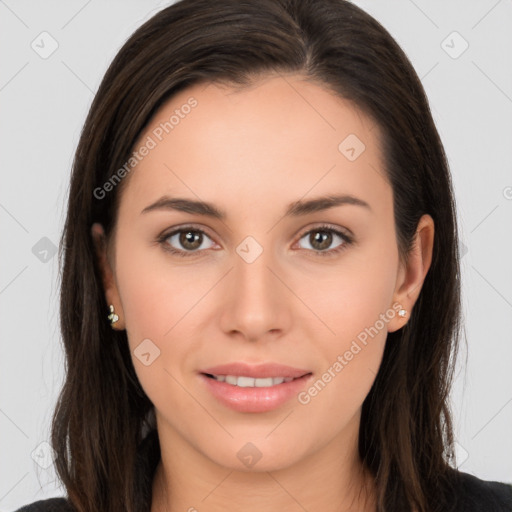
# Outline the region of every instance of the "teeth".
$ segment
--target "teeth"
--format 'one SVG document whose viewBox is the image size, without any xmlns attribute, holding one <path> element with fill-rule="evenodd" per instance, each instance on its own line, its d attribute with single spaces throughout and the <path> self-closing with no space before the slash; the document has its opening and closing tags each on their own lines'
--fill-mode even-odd
<svg viewBox="0 0 512 512">
<path fill-rule="evenodd" d="M 217 380 L 221 382 L 225 382 L 229 384 L 241 387 L 269 387 L 273 386 L 278 385 L 284 382 L 289 382 L 294 379 L 290 377 L 284 378 L 285 377 L 253 378 L 245 376 L 221 375 L 214 375 L 213 377 Z"/>
</svg>

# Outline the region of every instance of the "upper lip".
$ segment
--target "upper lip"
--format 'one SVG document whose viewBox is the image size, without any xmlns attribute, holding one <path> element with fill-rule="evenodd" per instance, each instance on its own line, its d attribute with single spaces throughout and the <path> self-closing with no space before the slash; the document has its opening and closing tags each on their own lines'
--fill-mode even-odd
<svg viewBox="0 0 512 512">
<path fill-rule="evenodd" d="M 286 377 L 298 378 L 310 373 L 310 371 L 275 363 L 270 363 L 255 365 L 248 364 L 243 362 L 235 362 L 233 363 L 225 364 L 212 367 L 201 370 L 201 373 L 216 375 L 248 376 L 253 378 Z"/>
</svg>

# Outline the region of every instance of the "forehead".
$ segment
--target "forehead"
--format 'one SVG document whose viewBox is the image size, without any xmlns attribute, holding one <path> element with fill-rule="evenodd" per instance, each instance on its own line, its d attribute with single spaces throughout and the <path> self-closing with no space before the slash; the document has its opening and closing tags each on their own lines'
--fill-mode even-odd
<svg viewBox="0 0 512 512">
<path fill-rule="evenodd" d="M 370 202 L 389 188 L 384 176 L 377 126 L 351 103 L 316 83 L 308 81 L 299 75 L 282 75 L 263 78 L 244 88 L 212 83 L 196 84 L 179 92 L 161 107 L 139 139 L 135 149 L 147 144 L 151 149 L 138 163 L 132 172 L 125 193 L 132 202 L 154 200 L 156 194 L 177 194 L 206 199 L 213 194 L 223 204 L 235 199 L 238 204 L 261 206 L 280 196 L 286 204 L 309 193 L 316 195 L 330 193 L 333 189 L 363 194 Z"/>
</svg>

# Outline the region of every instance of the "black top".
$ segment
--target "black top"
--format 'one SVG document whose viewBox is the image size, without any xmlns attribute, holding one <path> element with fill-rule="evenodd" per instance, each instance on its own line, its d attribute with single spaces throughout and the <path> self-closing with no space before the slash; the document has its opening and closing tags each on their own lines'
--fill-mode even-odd
<svg viewBox="0 0 512 512">
<path fill-rule="evenodd" d="M 494 481 L 488 481 L 482 480 L 470 474 L 453 470 L 457 481 L 455 488 L 452 512 L 512 512 L 512 484 Z M 143 497 L 141 508 L 145 512 L 150 511 L 153 476 L 160 458 L 160 450 L 157 430 L 151 430 L 139 447 L 137 458 L 137 471 L 140 493 Z M 16 512 L 76 512 L 65 497 L 51 498 L 37 501 L 19 508 Z"/>
</svg>

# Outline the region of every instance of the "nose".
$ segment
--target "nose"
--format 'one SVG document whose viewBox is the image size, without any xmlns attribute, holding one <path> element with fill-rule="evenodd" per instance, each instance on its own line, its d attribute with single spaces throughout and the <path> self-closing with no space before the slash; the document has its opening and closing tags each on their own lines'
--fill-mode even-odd
<svg viewBox="0 0 512 512">
<path fill-rule="evenodd" d="M 221 322 L 221 327 L 226 334 L 232 337 L 237 336 L 248 341 L 258 341 L 275 339 L 281 335 L 289 329 L 291 322 L 290 306 L 293 295 L 283 282 L 283 277 L 279 276 L 281 272 L 270 250 L 262 250 L 256 258 L 246 256 L 239 246 L 234 262 L 234 266 L 227 276 L 224 290 L 225 299 L 222 303 Z M 249 253 L 255 249 L 249 246 Z"/>
</svg>

